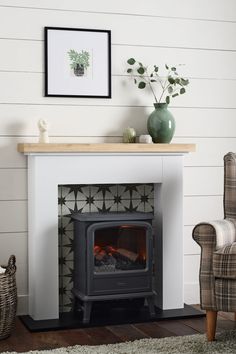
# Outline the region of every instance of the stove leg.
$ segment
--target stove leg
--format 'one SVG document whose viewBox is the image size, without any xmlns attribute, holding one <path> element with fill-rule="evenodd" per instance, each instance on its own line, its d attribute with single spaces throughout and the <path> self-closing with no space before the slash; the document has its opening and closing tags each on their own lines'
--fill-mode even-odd
<svg viewBox="0 0 236 354">
<path fill-rule="evenodd" d="M 150 315 L 151 317 L 155 317 L 156 315 L 154 303 L 154 297 L 147 297 L 147 299 L 146 297 L 149 309 Z"/>
<path fill-rule="evenodd" d="M 92 306 L 92 302 L 90 301 L 85 301 L 83 305 L 83 323 L 88 323 L 90 322 L 90 318 Z"/>
</svg>

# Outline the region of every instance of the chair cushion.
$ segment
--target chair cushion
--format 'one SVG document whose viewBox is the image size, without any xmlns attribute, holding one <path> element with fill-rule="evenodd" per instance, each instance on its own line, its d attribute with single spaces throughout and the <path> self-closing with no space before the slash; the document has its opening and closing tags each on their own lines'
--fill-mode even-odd
<svg viewBox="0 0 236 354">
<path fill-rule="evenodd" d="M 236 242 L 233 242 L 233 243 L 226 245 L 215 252 L 214 251 L 213 258 L 213 273 L 215 277 L 219 278 L 232 279 L 236 279 Z"/>
</svg>

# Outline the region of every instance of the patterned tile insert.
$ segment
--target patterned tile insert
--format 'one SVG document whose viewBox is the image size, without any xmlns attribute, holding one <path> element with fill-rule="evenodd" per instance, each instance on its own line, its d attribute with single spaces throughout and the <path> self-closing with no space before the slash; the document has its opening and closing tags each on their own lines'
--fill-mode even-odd
<svg viewBox="0 0 236 354">
<path fill-rule="evenodd" d="M 73 224 L 70 218 L 65 216 L 77 212 L 82 213 L 87 212 L 91 213 L 96 212 L 134 212 L 138 211 L 143 212 L 153 212 L 154 208 L 154 184 L 110 184 L 94 185 L 60 185 L 58 188 L 58 211 L 59 245 L 59 300 L 60 312 L 67 312 L 72 310 L 72 299 L 71 290 L 73 286 Z"/>
</svg>

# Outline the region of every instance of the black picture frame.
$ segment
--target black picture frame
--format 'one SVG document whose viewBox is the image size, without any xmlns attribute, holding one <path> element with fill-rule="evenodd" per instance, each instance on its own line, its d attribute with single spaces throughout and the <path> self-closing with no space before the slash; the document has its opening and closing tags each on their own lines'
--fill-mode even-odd
<svg viewBox="0 0 236 354">
<path fill-rule="evenodd" d="M 58 27 L 44 27 L 44 38 L 45 44 L 44 48 L 45 62 L 45 97 L 72 97 L 95 98 L 111 98 L 111 30 Z"/>
</svg>

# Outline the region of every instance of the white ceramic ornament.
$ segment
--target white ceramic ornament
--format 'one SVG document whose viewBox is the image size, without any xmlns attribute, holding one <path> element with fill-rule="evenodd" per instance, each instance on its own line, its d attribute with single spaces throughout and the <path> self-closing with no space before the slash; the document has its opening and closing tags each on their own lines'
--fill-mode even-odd
<svg viewBox="0 0 236 354">
<path fill-rule="evenodd" d="M 49 143 L 48 130 L 48 122 L 46 120 L 42 119 L 41 118 L 38 122 L 39 134 L 39 143 Z"/>
</svg>

